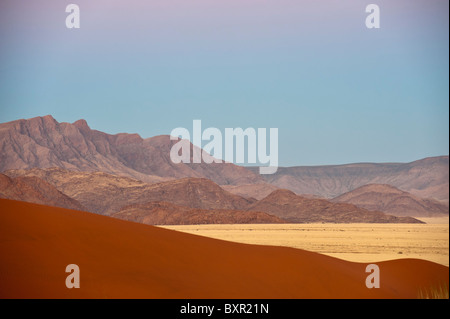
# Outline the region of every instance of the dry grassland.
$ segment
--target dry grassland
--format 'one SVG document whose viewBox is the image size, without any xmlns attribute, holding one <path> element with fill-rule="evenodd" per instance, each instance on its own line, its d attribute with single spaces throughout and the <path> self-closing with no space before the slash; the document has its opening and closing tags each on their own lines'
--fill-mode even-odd
<svg viewBox="0 0 450 319">
<path fill-rule="evenodd" d="M 252 244 L 283 246 L 298 248 L 333 256 L 345 260 L 365 263 L 404 258 L 414 258 L 423 259 L 449 266 L 449 226 L 448 219 L 430 219 L 424 220 L 429 224 L 274 224 L 228 225 L 200 225 L 164 226 L 164 228 L 230 241 Z"/>
</svg>

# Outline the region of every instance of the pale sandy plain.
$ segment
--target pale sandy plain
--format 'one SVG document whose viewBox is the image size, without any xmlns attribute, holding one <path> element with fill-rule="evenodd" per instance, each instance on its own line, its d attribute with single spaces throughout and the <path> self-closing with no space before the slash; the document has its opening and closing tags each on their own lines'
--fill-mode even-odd
<svg viewBox="0 0 450 319">
<path fill-rule="evenodd" d="M 427 260 L 449 266 L 449 218 L 422 218 L 428 224 L 277 224 L 225 225 L 204 225 L 160 226 L 165 228 L 213 238 L 242 243 L 293 247 L 312 251 L 350 261 L 365 263 L 407 258 L 415 258 Z"/>
</svg>

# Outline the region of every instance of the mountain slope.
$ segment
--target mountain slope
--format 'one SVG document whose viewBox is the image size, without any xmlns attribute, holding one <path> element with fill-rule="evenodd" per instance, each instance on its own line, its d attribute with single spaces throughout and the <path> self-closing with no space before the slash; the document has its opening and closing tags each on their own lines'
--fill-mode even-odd
<svg viewBox="0 0 450 319">
<path fill-rule="evenodd" d="M 375 210 L 398 216 L 428 217 L 443 216 L 448 216 L 448 206 L 431 199 L 422 199 L 389 185 L 381 184 L 368 184 L 336 197 L 331 201 L 335 202 L 350 203 L 369 210 Z"/>
<path fill-rule="evenodd" d="M 291 191 L 287 190 L 276 190 L 265 198 L 253 204 L 249 207 L 249 211 L 259 211 L 269 213 L 291 222 L 308 223 L 324 222 L 339 223 L 423 223 L 420 221 L 410 217 L 397 217 L 374 211 L 369 211 L 351 204 L 341 203 L 333 203 L 327 200 L 323 199 L 308 198 L 297 195 Z"/>
</svg>

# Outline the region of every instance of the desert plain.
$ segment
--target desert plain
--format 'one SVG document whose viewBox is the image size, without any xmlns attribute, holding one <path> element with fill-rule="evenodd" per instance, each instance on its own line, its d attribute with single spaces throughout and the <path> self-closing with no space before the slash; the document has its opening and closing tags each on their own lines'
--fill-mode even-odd
<svg viewBox="0 0 450 319">
<path fill-rule="evenodd" d="M 230 241 L 251 244 L 281 246 L 291 247 L 316 252 L 348 261 L 370 263 L 388 260 L 410 258 L 422 259 L 449 266 L 449 218 L 422 218 L 427 224 L 372 224 L 364 223 L 342 224 L 269 224 L 223 225 L 183 225 L 163 226 L 165 228 L 208 237 Z"/>
</svg>

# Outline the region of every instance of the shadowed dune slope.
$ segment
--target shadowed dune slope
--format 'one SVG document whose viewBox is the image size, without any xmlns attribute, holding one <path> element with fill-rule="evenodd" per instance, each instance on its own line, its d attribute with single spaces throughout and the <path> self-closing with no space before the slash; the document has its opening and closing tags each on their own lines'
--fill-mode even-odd
<svg viewBox="0 0 450 319">
<path fill-rule="evenodd" d="M 234 243 L 207 238 L 125 221 L 89 213 L 22 202 L 0 199 L 0 298 L 224 298 L 417 298 L 418 290 L 442 283 L 448 285 L 448 268 L 428 261 L 409 259 L 380 262 L 381 289 L 369 289 L 365 287 L 365 264 L 349 262 L 307 251 L 283 247 L 259 246 Z M 65 288 L 65 266 L 73 263 L 80 265 L 80 289 L 69 289 Z"/>
</svg>

